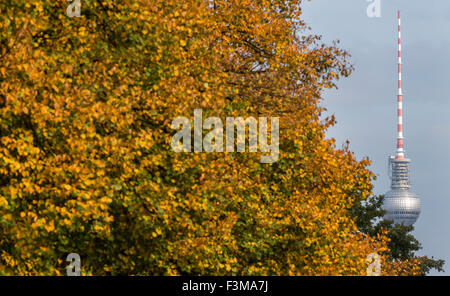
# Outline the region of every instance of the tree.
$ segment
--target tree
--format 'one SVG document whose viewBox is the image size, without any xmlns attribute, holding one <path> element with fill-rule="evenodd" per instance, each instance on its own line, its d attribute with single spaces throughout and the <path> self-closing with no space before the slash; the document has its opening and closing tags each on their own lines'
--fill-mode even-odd
<svg viewBox="0 0 450 296">
<path fill-rule="evenodd" d="M 360 231 L 371 236 L 375 236 L 383 231 L 387 229 L 387 237 L 389 238 L 387 254 L 392 261 L 398 260 L 403 261 L 411 259 L 416 259 L 420 261 L 420 275 L 426 275 L 433 269 L 443 273 L 444 260 L 440 259 L 429 258 L 426 256 L 417 257 L 414 253 L 422 248 L 420 243 L 411 233 L 415 227 L 396 223 L 390 220 L 383 219 L 386 212 L 382 208 L 384 197 L 382 194 L 377 196 L 372 196 L 366 200 L 356 203 L 350 211 L 352 216 L 355 217 L 357 226 Z"/>
<path fill-rule="evenodd" d="M 387 238 L 383 233 L 373 237 L 358 232 L 354 221 L 347 213 L 353 204 L 370 196 L 372 187 L 368 160 L 357 161 L 347 147 L 336 149 L 334 140 L 325 138 L 325 130 L 334 123 L 334 118 L 319 119 L 323 109 L 320 105 L 322 89 L 334 87 L 337 78 L 348 76 L 352 69 L 346 52 L 333 45 L 322 44 L 319 36 L 311 35 L 301 18 L 301 0 L 223 0 L 211 1 L 197 0 L 83 1 L 79 19 L 66 16 L 66 1 L 4 1 L 0 3 L 0 203 L 0 274 L 64 274 L 67 253 L 80 253 L 83 274 L 114 275 L 365 275 L 367 254 L 387 251 Z M 174 132 L 170 123 L 178 116 L 190 117 L 200 107 L 204 116 L 280 117 L 280 155 L 277 163 L 260 164 L 260 153 L 175 153 L 170 145 Z"/>
</svg>

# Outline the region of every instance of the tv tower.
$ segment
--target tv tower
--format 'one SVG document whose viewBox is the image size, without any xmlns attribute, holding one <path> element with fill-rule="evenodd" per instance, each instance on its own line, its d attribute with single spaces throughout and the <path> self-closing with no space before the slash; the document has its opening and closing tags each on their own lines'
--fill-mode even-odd
<svg viewBox="0 0 450 296">
<path fill-rule="evenodd" d="M 386 211 L 385 219 L 394 220 L 394 223 L 402 223 L 406 225 L 411 225 L 415 223 L 420 214 L 420 200 L 417 195 L 410 191 L 409 172 L 409 164 L 412 160 L 405 158 L 403 146 L 403 113 L 402 74 L 401 39 L 401 16 L 399 10 L 398 15 L 398 94 L 397 98 L 398 110 L 397 114 L 398 120 L 398 128 L 397 147 L 396 156 L 389 156 L 389 176 L 391 180 L 391 190 L 386 193 L 383 207 Z"/>
</svg>

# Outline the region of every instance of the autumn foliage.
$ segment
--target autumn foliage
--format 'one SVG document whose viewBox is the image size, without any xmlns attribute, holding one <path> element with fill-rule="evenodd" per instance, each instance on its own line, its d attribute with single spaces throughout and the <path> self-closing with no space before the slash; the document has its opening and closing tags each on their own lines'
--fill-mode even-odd
<svg viewBox="0 0 450 296">
<path fill-rule="evenodd" d="M 386 252 L 387 236 L 370 237 L 359 232 L 348 211 L 354 203 L 370 196 L 372 174 L 367 168 L 368 160 L 357 161 L 347 147 L 337 148 L 333 139 L 325 139 L 325 130 L 334 123 L 334 118 L 322 118 L 321 93 L 324 88 L 331 88 L 339 77 L 348 76 L 351 71 L 346 52 L 333 45 L 323 45 L 319 37 L 311 34 L 301 17 L 300 0 L 197 0 L 81 1 L 81 18 L 70 18 L 66 15 L 67 1 L 36 0 L 32 1 L 0 1 L 0 275 L 64 275 L 67 253 L 80 253 L 83 275 L 366 275 L 366 255 Z M 262 164 L 258 153 L 175 153 L 170 146 L 172 136 L 171 121 L 178 116 L 192 117 L 195 108 L 202 108 L 204 116 L 280 117 L 280 158 L 274 164 Z M 383 254 L 382 273 L 389 274 L 414 273 L 414 262 L 391 263 Z"/>
</svg>

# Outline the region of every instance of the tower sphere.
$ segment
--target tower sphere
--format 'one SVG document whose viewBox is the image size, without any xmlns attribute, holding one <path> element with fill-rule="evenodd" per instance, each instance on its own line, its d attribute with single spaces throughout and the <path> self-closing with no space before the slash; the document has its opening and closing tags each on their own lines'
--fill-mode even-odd
<svg viewBox="0 0 450 296">
<path fill-rule="evenodd" d="M 391 220 L 392 220 L 396 223 L 407 225 L 411 225 L 416 222 L 420 214 L 420 209 L 421 205 L 420 200 L 417 195 L 409 191 L 405 190 L 394 189 L 389 191 L 385 195 L 385 199 L 383 208 L 387 211 L 385 218 Z"/>
</svg>

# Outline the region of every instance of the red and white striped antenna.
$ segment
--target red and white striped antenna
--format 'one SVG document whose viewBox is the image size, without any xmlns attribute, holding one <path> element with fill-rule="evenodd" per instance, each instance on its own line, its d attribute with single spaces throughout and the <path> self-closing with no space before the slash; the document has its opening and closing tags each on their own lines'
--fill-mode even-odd
<svg viewBox="0 0 450 296">
<path fill-rule="evenodd" d="M 397 146 L 396 159 L 404 159 L 403 138 L 403 108 L 402 104 L 403 100 L 402 87 L 402 60 L 401 49 L 402 51 L 401 44 L 401 15 L 399 10 L 398 13 L 398 101 L 398 129 Z"/>
</svg>

